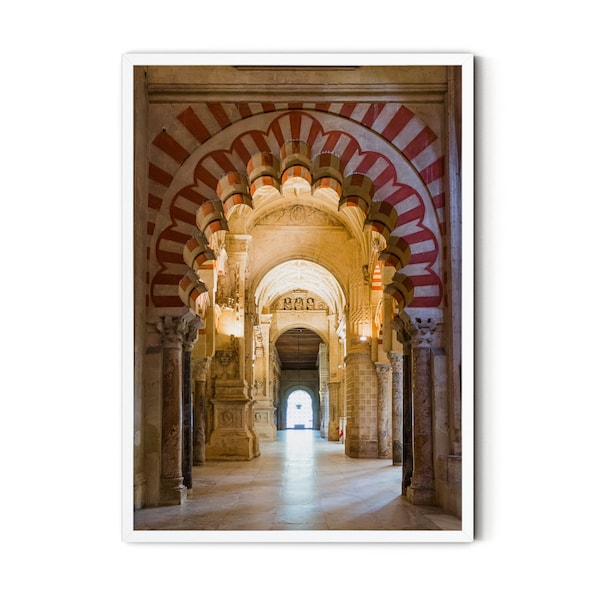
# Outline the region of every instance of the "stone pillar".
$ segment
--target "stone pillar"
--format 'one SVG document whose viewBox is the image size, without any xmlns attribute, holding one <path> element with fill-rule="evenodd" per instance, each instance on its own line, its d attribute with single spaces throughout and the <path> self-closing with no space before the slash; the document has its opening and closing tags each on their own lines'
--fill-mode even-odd
<svg viewBox="0 0 600 600">
<path fill-rule="evenodd" d="M 411 353 L 406 353 L 403 357 L 403 395 L 402 406 L 403 410 L 402 425 L 402 494 L 407 495 L 411 483 L 413 471 L 413 429 L 412 366 Z M 411 348 L 409 343 L 405 347 Z"/>
<path fill-rule="evenodd" d="M 191 352 L 193 345 L 186 341 L 187 333 L 183 339 L 182 352 L 182 468 L 183 482 L 187 489 L 192 489 L 192 453 L 193 449 L 192 430 L 192 401 L 191 378 Z"/>
<path fill-rule="evenodd" d="M 219 279 L 220 287 L 217 291 L 217 301 L 222 309 L 217 332 L 215 357 L 213 363 L 214 385 L 213 410 L 213 428 L 209 442 L 206 447 L 206 459 L 211 460 L 250 460 L 260 454 L 258 442 L 254 428 L 252 400 L 246 375 L 247 361 L 246 351 L 250 345 L 247 341 L 247 330 L 252 330 L 247 325 L 245 315 L 245 285 L 248 251 L 251 237 L 247 235 L 228 234 L 226 238 L 227 262 L 227 274 Z"/>
<path fill-rule="evenodd" d="M 340 439 L 340 419 L 341 415 L 340 404 L 340 393 L 341 381 L 330 381 L 328 386 L 329 392 L 329 414 L 328 441 L 333 441 L 338 442 Z"/>
<path fill-rule="evenodd" d="M 182 466 L 182 338 L 187 327 L 185 321 L 181 317 L 163 316 L 157 326 L 162 335 L 162 428 L 161 463 L 160 504 L 173 505 L 182 504 L 187 496 L 187 489 L 183 483 Z"/>
<path fill-rule="evenodd" d="M 183 443 L 182 470 L 185 488 L 192 489 L 193 444 L 193 416 L 192 393 L 192 371 L 191 358 L 193 347 L 197 339 L 200 322 L 197 318 L 189 323 L 182 340 L 182 399 Z"/>
<path fill-rule="evenodd" d="M 346 394 L 346 411 L 345 452 L 347 456 L 354 458 L 378 458 L 377 403 L 377 377 L 374 364 L 371 358 L 370 345 L 366 342 L 355 341 L 352 351 L 346 356 L 346 372 L 345 376 Z"/>
<path fill-rule="evenodd" d="M 388 355 L 391 367 L 392 408 L 392 455 L 393 465 L 402 465 L 402 445 L 403 437 L 402 433 L 403 427 L 403 368 L 403 354 L 398 352 L 389 352 Z"/>
<path fill-rule="evenodd" d="M 375 366 L 377 377 L 378 388 L 377 411 L 378 445 L 378 458 L 392 458 L 392 415 L 391 376 L 391 365 L 388 363 L 376 363 Z"/>
<path fill-rule="evenodd" d="M 378 458 L 377 393 L 377 377 L 372 356 L 371 336 L 372 332 L 370 305 L 370 291 L 369 278 L 364 276 L 363 268 L 356 268 L 349 274 L 349 297 L 348 320 L 346 339 L 347 348 L 345 380 L 347 416 L 345 438 L 345 455 L 356 458 Z"/>
<path fill-rule="evenodd" d="M 253 336 L 254 374 L 254 428 L 259 441 L 275 441 L 277 437 L 277 429 L 275 425 L 275 414 L 271 368 L 272 358 L 272 345 L 270 341 L 270 331 L 272 315 L 260 315 L 261 324 L 254 326 Z"/>
<path fill-rule="evenodd" d="M 414 463 L 412 480 L 408 492 L 408 498 L 411 503 L 421 505 L 435 504 L 434 474 L 433 463 L 432 382 L 431 355 L 432 337 L 437 325 L 430 319 L 415 319 L 410 329 L 413 369 L 413 441 L 414 445 L 413 452 Z"/>
<path fill-rule="evenodd" d="M 320 431 L 320 437 L 328 440 L 329 420 L 330 416 L 329 411 L 329 366 L 327 345 L 323 344 L 319 344 L 319 385 L 320 407 L 321 420 Z"/>
<path fill-rule="evenodd" d="M 200 465 L 204 463 L 206 459 L 206 409 L 208 372 L 210 368 L 211 357 L 192 359 L 192 375 L 194 390 L 193 417 L 193 465 Z"/>
<path fill-rule="evenodd" d="M 282 423 L 280 413 L 281 400 L 280 395 L 280 372 L 276 369 L 273 363 L 272 374 L 272 394 L 274 405 L 274 422 L 277 430 L 282 429 Z M 271 360 L 271 364 L 275 361 Z M 273 354 L 271 351 L 271 357 Z"/>
</svg>

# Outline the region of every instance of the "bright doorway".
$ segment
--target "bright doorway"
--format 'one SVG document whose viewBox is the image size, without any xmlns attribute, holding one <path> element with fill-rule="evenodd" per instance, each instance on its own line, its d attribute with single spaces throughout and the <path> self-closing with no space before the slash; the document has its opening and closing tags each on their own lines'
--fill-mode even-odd
<svg viewBox="0 0 600 600">
<path fill-rule="evenodd" d="M 313 415 L 312 398 L 306 391 L 300 390 L 295 390 L 288 396 L 287 407 L 287 420 L 286 418 L 287 429 L 313 429 Z"/>
</svg>

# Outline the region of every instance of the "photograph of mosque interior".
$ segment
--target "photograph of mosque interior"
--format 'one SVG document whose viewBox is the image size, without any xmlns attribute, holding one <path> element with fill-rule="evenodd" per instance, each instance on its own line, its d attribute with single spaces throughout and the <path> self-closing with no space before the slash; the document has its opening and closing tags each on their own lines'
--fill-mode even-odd
<svg viewBox="0 0 600 600">
<path fill-rule="evenodd" d="M 461 67 L 456 65 L 406 66 L 312 66 L 136 65 L 133 69 L 133 352 L 132 515 L 135 530 L 461 530 L 463 519 L 461 209 Z"/>
</svg>

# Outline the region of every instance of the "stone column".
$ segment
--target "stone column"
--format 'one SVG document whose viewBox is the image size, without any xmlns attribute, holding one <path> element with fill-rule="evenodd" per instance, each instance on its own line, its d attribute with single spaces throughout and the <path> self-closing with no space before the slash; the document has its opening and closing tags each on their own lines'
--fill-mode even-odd
<svg viewBox="0 0 600 600">
<path fill-rule="evenodd" d="M 328 441 L 332 441 L 339 442 L 340 438 L 339 431 L 340 433 L 340 419 L 341 413 L 340 406 L 340 393 L 341 381 L 329 381 L 329 416 Z"/>
<path fill-rule="evenodd" d="M 210 357 L 192 359 L 192 377 L 194 389 L 193 416 L 193 465 L 200 465 L 204 463 L 206 459 L 205 444 L 206 446 L 206 404 L 208 373 L 211 361 Z"/>
<path fill-rule="evenodd" d="M 182 468 L 183 482 L 187 489 L 192 489 L 192 467 L 193 437 L 192 425 L 193 421 L 192 408 L 191 367 L 191 351 L 193 347 L 193 343 L 188 342 L 187 332 L 184 338 L 182 348 L 182 450 Z"/>
<path fill-rule="evenodd" d="M 437 325 L 430 319 L 415 319 L 410 328 L 413 369 L 413 440 L 414 444 L 413 453 L 414 466 L 411 484 L 408 490 L 408 498 L 411 503 L 421 505 L 435 504 L 433 457 L 432 389 L 431 350 L 433 334 Z"/>
<path fill-rule="evenodd" d="M 163 316 L 157 326 L 162 335 L 162 360 L 163 364 L 162 385 L 162 426 L 160 504 L 173 505 L 182 504 L 187 496 L 187 489 L 183 483 L 182 466 L 182 339 L 187 325 L 181 317 Z"/>
<path fill-rule="evenodd" d="M 254 326 L 253 336 L 254 340 L 254 405 L 253 409 L 254 417 L 254 429 L 260 441 L 275 441 L 277 437 L 277 430 L 275 424 L 275 414 L 271 367 L 272 359 L 272 345 L 270 341 L 270 331 L 272 315 L 260 315 L 260 325 Z"/>
<path fill-rule="evenodd" d="M 193 442 L 193 418 L 192 395 L 192 373 L 191 356 L 195 341 L 197 340 L 198 330 L 200 323 L 198 318 L 189 323 L 183 335 L 182 344 L 182 397 L 183 443 L 182 469 L 184 484 L 188 489 L 192 489 Z"/>
<path fill-rule="evenodd" d="M 321 418 L 320 437 L 328 440 L 329 420 L 329 372 L 328 353 L 327 346 L 321 343 L 319 346 L 319 386 L 320 406 Z"/>
<path fill-rule="evenodd" d="M 260 454 L 258 440 L 254 429 L 252 400 L 247 377 L 247 362 L 252 362 L 246 354 L 248 346 L 247 334 L 251 329 L 246 321 L 245 312 L 245 284 L 249 245 L 252 237 L 246 235 L 228 234 L 226 238 L 227 260 L 227 276 L 219 278 L 221 288 L 217 290 L 217 299 L 222 309 L 219 325 L 217 329 L 215 357 L 212 370 L 214 375 L 213 420 L 213 428 L 209 442 L 206 447 L 206 459 L 211 460 L 251 460 Z"/>
<path fill-rule="evenodd" d="M 391 365 L 388 363 L 376 363 L 375 366 L 377 377 L 378 388 L 377 409 L 378 447 L 378 458 L 392 458 L 392 408 L 391 385 Z"/>
<path fill-rule="evenodd" d="M 403 438 L 402 434 L 403 426 L 403 361 L 404 363 L 403 354 L 398 352 L 389 352 L 388 355 L 391 367 L 392 409 L 392 455 L 393 465 L 402 465 L 402 442 Z"/>
<path fill-rule="evenodd" d="M 378 458 L 377 391 L 377 377 L 372 356 L 371 336 L 372 330 L 370 304 L 370 291 L 369 278 L 365 277 L 362 268 L 356 268 L 349 275 L 349 295 L 348 322 L 346 336 L 346 348 L 347 354 L 345 358 L 346 367 L 345 376 L 347 416 L 345 438 L 345 454 L 354 458 Z"/>
<path fill-rule="evenodd" d="M 346 372 L 345 376 L 346 394 L 346 411 L 345 452 L 347 456 L 354 458 L 378 458 L 377 403 L 377 377 L 374 364 L 371 358 L 369 343 L 356 341 L 352 350 L 346 357 Z"/>
<path fill-rule="evenodd" d="M 407 495 L 411 483 L 413 471 L 413 430 L 412 367 L 411 355 L 410 351 L 403 356 L 403 383 L 402 387 L 403 393 L 402 408 L 403 406 L 402 427 L 402 494 Z M 408 343 L 404 346 L 410 348 Z"/>
</svg>

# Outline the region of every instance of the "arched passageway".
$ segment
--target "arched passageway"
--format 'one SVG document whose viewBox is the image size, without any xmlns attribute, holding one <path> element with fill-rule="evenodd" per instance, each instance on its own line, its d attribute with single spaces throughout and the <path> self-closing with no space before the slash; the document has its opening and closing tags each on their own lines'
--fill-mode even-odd
<svg viewBox="0 0 600 600">
<path fill-rule="evenodd" d="M 278 429 L 283 430 L 293 427 L 297 413 L 292 408 L 290 397 L 295 393 L 303 397 L 302 406 L 311 413 L 311 429 L 321 430 L 321 407 L 320 390 L 321 368 L 320 357 L 323 341 L 319 334 L 307 327 L 293 327 L 280 334 L 275 342 L 274 363 L 273 367 L 278 371 L 278 393 L 275 399 L 275 403 L 277 407 Z M 309 427 L 305 421 L 305 427 Z"/>
<path fill-rule="evenodd" d="M 456 69 L 430 67 L 419 69 L 286 70 L 256 69 L 250 74 L 235 67 L 182 69 L 145 66 L 136 75 L 136 281 L 135 482 L 135 508 L 184 503 L 193 486 L 190 469 L 217 462 L 246 462 L 260 459 L 285 426 L 288 394 L 303 384 L 313 399 L 313 425 L 320 439 L 352 459 L 377 460 L 398 466 L 410 456 L 413 469 L 403 491 L 413 504 L 441 503 L 460 514 L 461 436 L 460 371 L 460 203 Z M 315 342 L 305 363 L 300 351 L 303 339 Z M 261 102 L 243 90 L 260 88 Z M 287 97 L 282 101 L 278 85 L 284 78 Z M 297 360 L 287 348 L 296 342 Z M 329 98 L 333 86 L 343 97 Z"/>
</svg>

